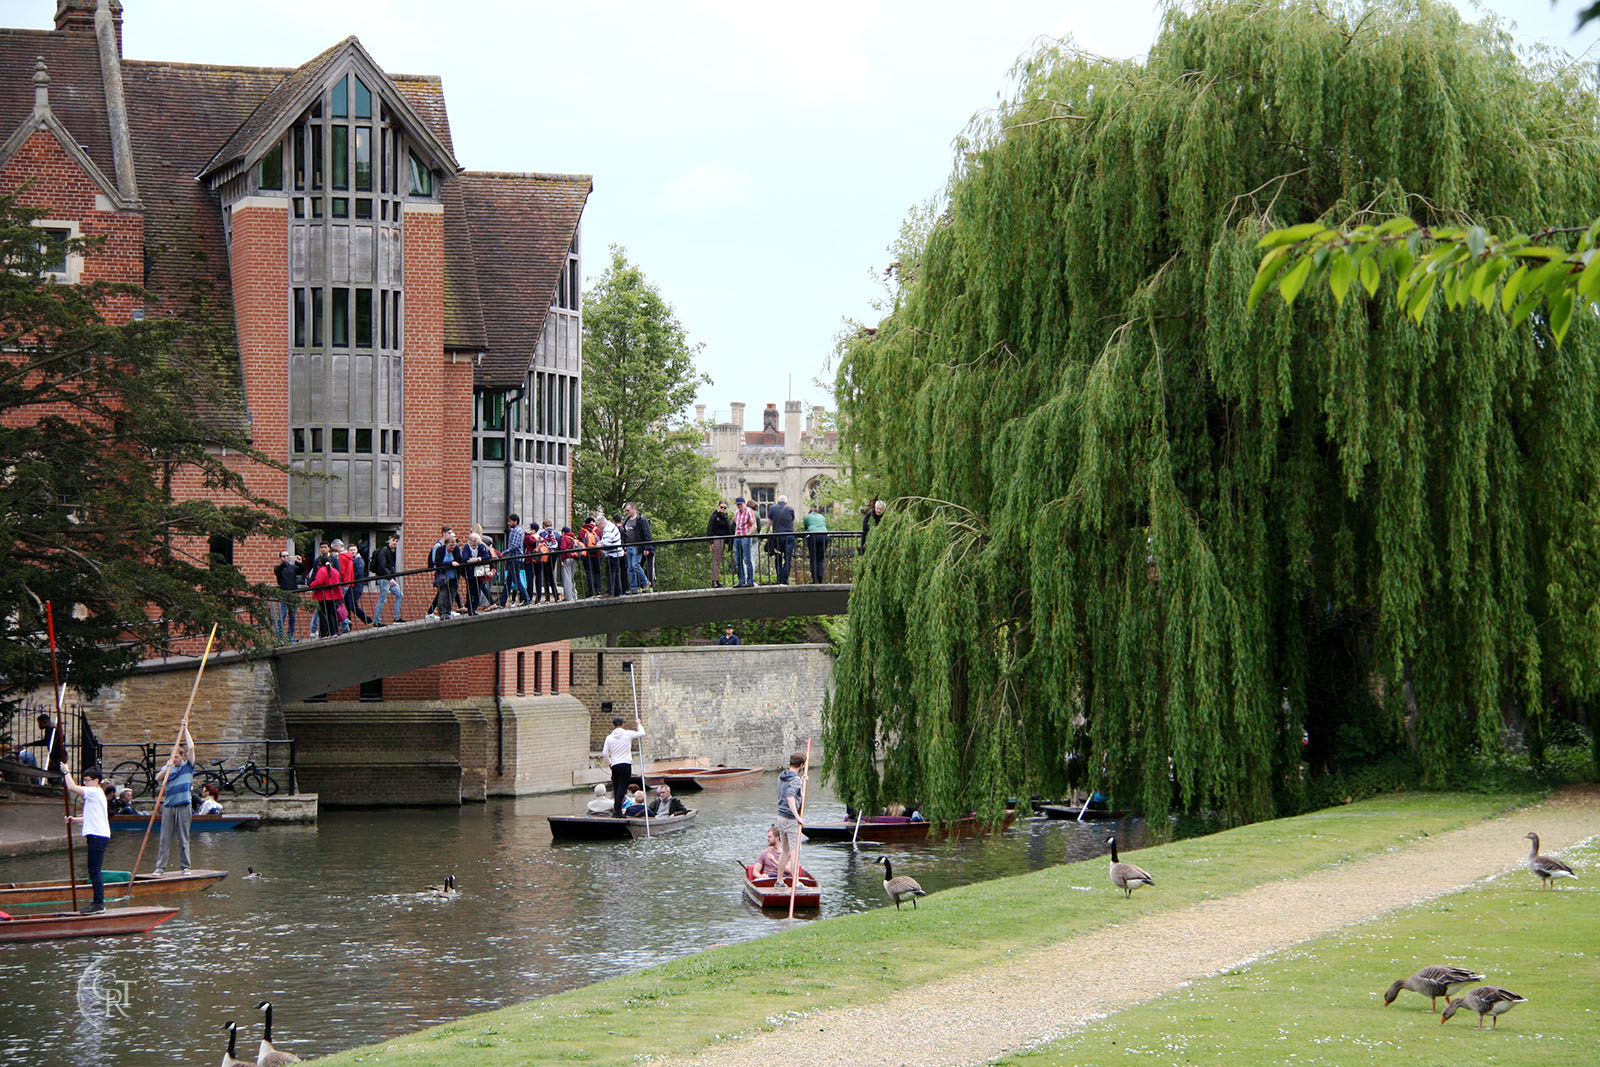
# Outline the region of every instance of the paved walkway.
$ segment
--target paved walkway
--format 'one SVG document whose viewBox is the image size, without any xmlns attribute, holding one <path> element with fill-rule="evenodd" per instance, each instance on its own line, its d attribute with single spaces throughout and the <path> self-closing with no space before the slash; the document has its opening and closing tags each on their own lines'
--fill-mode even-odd
<svg viewBox="0 0 1600 1067">
<path fill-rule="evenodd" d="M 811 1067 L 842 1065 L 965 1067 L 1060 1037 L 1094 1019 L 1169 992 L 1181 984 L 1244 965 L 1268 953 L 1461 889 L 1476 881 L 1520 865 L 1526 858 L 1528 829 L 1541 834 L 1541 852 L 1554 853 L 1600 834 L 1600 788 L 1590 786 L 1565 789 L 1547 802 L 1383 853 L 1226 897 L 1112 926 L 1018 957 L 894 994 L 869 1006 L 826 1011 L 729 1043 L 702 1055 L 672 1062 L 698 1067 L 748 1067 L 752 1063 L 803 1063 Z M 1600 871 L 1579 871 L 1586 883 Z"/>
<path fill-rule="evenodd" d="M 66 850 L 67 844 L 61 798 L 14 797 L 0 802 L 0 858 L 56 850 Z"/>
</svg>

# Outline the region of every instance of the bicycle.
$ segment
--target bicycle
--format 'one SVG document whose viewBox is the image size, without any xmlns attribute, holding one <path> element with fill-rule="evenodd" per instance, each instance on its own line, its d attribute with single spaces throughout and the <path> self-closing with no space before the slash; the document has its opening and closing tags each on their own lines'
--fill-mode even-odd
<svg viewBox="0 0 1600 1067">
<path fill-rule="evenodd" d="M 111 778 L 121 786 L 131 789 L 137 798 L 153 791 L 157 778 L 154 755 L 154 746 L 147 746 L 143 760 L 126 760 L 116 765 L 111 772 Z"/>
<path fill-rule="evenodd" d="M 273 796 L 278 792 L 279 786 L 275 779 L 266 771 L 258 767 L 252 759 L 247 758 L 245 764 L 232 768 L 227 767 L 225 757 L 211 761 L 211 767 L 198 772 L 196 783 L 198 788 L 210 783 L 237 795 L 240 783 L 251 792 L 260 796 Z"/>
</svg>

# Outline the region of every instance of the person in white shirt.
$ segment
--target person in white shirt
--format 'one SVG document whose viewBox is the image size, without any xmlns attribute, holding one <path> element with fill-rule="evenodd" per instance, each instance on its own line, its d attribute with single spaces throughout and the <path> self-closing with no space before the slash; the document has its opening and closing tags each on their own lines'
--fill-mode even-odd
<svg viewBox="0 0 1600 1067">
<path fill-rule="evenodd" d="M 597 513 L 596 518 L 601 528 L 600 545 L 606 568 L 606 598 L 621 596 L 623 592 L 623 576 L 624 548 L 621 527 L 602 513 Z"/>
<path fill-rule="evenodd" d="M 613 815 L 621 818 L 624 801 L 632 775 L 632 743 L 634 739 L 644 737 L 645 733 L 636 721 L 636 730 L 623 729 L 624 718 L 618 716 L 613 718 L 614 730 L 607 736 L 602 748 L 603 757 L 611 769 L 613 796 Z"/>
<path fill-rule="evenodd" d="M 606 797 L 606 790 L 604 784 L 596 784 L 593 791 L 595 796 L 586 804 L 586 811 L 590 814 L 605 814 L 613 810 L 613 801 Z"/>
<path fill-rule="evenodd" d="M 102 785 L 102 775 L 98 766 L 85 767 L 83 784 L 76 783 L 72 778 L 67 764 L 63 762 L 58 766 L 68 790 L 82 798 L 82 815 L 77 817 L 67 816 L 68 825 L 76 821 L 82 824 L 82 834 L 86 848 L 90 881 L 93 888 L 93 901 L 81 910 L 82 914 L 94 914 L 105 910 L 103 867 L 104 854 L 110 838 L 110 828 L 105 794 Z"/>
<path fill-rule="evenodd" d="M 203 798 L 196 814 L 203 815 L 219 814 L 223 811 L 220 803 L 220 791 L 216 783 L 207 783 L 202 789 Z"/>
</svg>

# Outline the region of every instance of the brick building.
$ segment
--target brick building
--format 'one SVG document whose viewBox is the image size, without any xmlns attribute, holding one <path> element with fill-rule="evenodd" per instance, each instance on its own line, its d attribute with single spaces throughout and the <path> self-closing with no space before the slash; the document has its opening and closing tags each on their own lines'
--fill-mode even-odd
<svg viewBox="0 0 1600 1067">
<path fill-rule="evenodd" d="M 110 317 L 176 315 L 204 288 L 238 340 L 236 408 L 214 414 L 245 426 L 255 446 L 305 477 L 241 463 L 251 489 L 282 504 L 308 530 L 299 550 L 336 536 L 373 547 L 399 532 L 403 566 L 422 566 L 442 524 L 503 532 L 507 511 L 564 522 L 570 511 L 570 452 L 580 438 L 581 352 L 579 221 L 592 184 L 588 176 L 471 172 L 457 162 L 440 78 L 385 72 L 354 36 L 334 44 L 294 69 L 185 64 L 123 58 L 120 0 L 56 0 L 55 29 L 0 29 L 0 189 L 43 211 L 39 225 L 52 235 L 104 235 L 105 242 L 84 257 L 63 257 L 56 272 L 63 283 L 101 279 L 139 283 L 152 295 L 106 308 Z M 508 670 L 483 657 L 383 680 L 382 697 L 414 701 L 487 700 Z M 281 543 L 197 546 L 225 553 L 253 579 L 269 580 Z M 545 649 L 544 661 L 559 663 L 565 646 Z"/>
</svg>

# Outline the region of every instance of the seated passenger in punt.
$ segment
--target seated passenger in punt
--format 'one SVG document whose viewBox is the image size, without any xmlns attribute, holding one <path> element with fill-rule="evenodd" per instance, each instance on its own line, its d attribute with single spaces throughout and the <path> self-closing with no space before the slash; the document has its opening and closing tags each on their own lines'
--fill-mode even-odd
<svg viewBox="0 0 1600 1067">
<path fill-rule="evenodd" d="M 754 865 L 757 879 L 777 878 L 781 867 L 781 855 L 779 834 L 775 826 L 769 826 L 766 835 L 767 846 L 758 856 Z"/>
<path fill-rule="evenodd" d="M 208 815 L 219 814 L 223 811 L 220 802 L 220 788 L 214 783 L 207 783 L 201 790 L 202 799 L 195 814 L 202 815 Z"/>
<path fill-rule="evenodd" d="M 643 817 L 646 813 L 646 797 L 642 787 L 633 787 L 629 792 L 623 808 L 623 817 Z"/>
<path fill-rule="evenodd" d="M 678 798 L 673 797 L 670 786 L 663 784 L 656 788 L 656 797 L 650 804 L 650 816 L 657 817 L 687 814 L 689 809 Z"/>
<path fill-rule="evenodd" d="M 614 809 L 613 801 L 607 796 L 606 787 L 602 784 L 595 784 L 593 791 L 593 796 L 588 802 L 586 806 L 587 813 L 593 815 L 609 815 Z"/>
<path fill-rule="evenodd" d="M 133 789 L 124 786 L 117 794 L 111 806 L 110 815 L 140 815 L 144 814 L 136 809 L 133 803 Z"/>
</svg>

